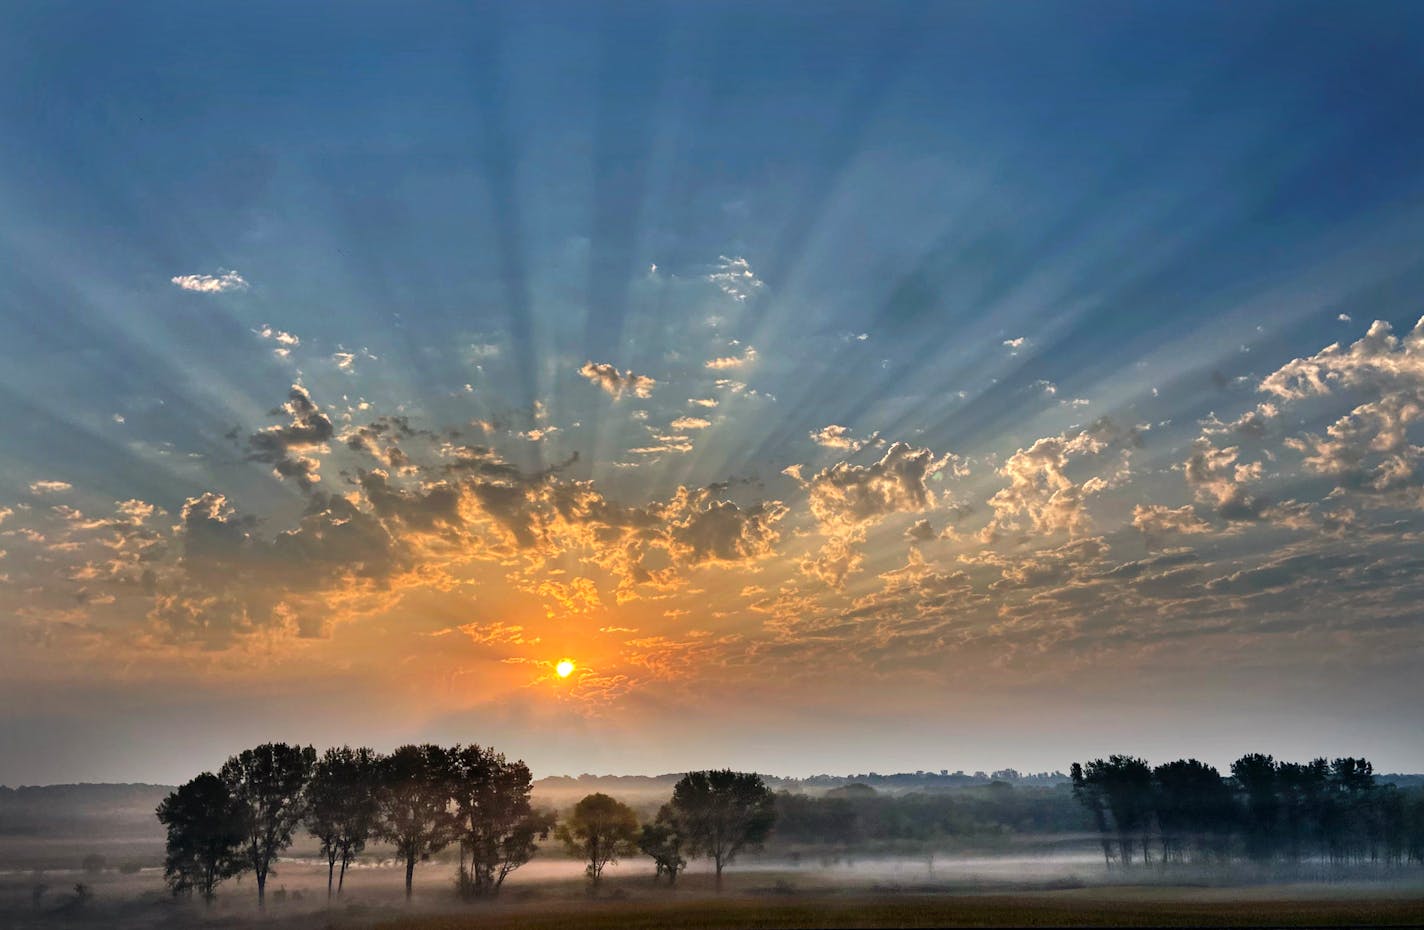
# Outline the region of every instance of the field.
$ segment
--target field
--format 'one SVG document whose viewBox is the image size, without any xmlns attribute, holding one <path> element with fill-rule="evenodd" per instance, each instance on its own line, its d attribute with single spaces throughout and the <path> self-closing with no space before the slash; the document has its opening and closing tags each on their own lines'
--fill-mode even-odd
<svg viewBox="0 0 1424 930">
<path fill-rule="evenodd" d="M 1147 870 L 1125 878 L 1081 857 L 940 859 L 932 869 L 922 860 L 879 860 L 792 866 L 752 860 L 727 874 L 724 892 L 715 893 L 709 873 L 695 868 L 672 890 L 653 884 L 641 860 L 613 868 L 598 895 L 589 895 L 576 862 L 538 859 L 516 875 L 496 902 L 460 902 L 452 893 L 453 870 L 444 862 L 419 867 L 413 902 L 403 901 L 400 870 L 392 864 L 363 866 L 350 875 L 346 896 L 327 905 L 324 870 L 309 860 L 284 862 L 271 882 L 265 914 L 256 910 L 251 880 L 227 884 L 213 907 L 166 896 L 158 872 L 84 874 L 73 871 L 0 875 L 0 926 L 22 930 L 69 926 L 142 930 L 196 926 L 237 930 L 244 927 L 417 930 L 547 930 L 680 927 L 699 928 L 907 927 L 1268 926 L 1408 926 L 1424 921 L 1424 876 L 1411 869 L 1393 881 L 1265 882 L 1234 874 L 1192 875 L 1188 881 Z M 71 886 L 79 880 L 91 886 L 90 896 L 78 901 Z M 50 886 L 38 904 L 31 895 L 36 881 Z"/>
<path fill-rule="evenodd" d="M 0 805 L 0 930 L 42 930 L 67 927 L 141 930 L 196 927 L 220 930 L 321 928 L 328 930 L 576 930 L 580 928 L 713 928 L 1091 926 L 1416 926 L 1424 922 L 1424 870 L 1416 866 L 1327 872 L 1319 865 L 1265 871 L 1241 863 L 1204 870 L 1185 866 L 1107 869 L 1093 835 L 1024 836 L 980 850 L 938 848 L 874 853 L 866 848 L 744 855 L 726 872 L 724 892 L 717 894 L 706 862 L 696 860 L 674 889 L 653 883 L 649 860 L 635 857 L 610 867 L 598 896 L 589 894 L 581 866 L 549 842 L 532 862 L 513 874 L 496 901 L 464 902 L 454 895 L 455 863 L 448 852 L 417 866 L 413 901 L 404 901 L 402 870 L 378 844 L 350 871 L 344 896 L 327 904 L 325 870 L 309 837 L 302 835 L 270 877 L 266 911 L 258 911 L 251 877 L 224 883 L 212 907 L 168 895 L 162 877 L 163 840 L 151 810 L 167 789 L 150 786 L 92 786 L 31 792 L 28 802 Z M 82 860 L 96 855 L 105 861 L 86 872 Z"/>
</svg>

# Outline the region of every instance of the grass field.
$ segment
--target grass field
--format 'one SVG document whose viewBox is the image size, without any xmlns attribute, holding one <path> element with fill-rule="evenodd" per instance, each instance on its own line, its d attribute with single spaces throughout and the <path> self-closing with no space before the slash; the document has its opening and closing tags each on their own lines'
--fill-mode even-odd
<svg viewBox="0 0 1424 930">
<path fill-rule="evenodd" d="M 1150 897 L 1136 893 L 1140 889 L 1097 889 L 1090 896 L 1056 892 L 1012 895 L 921 895 L 772 900 L 748 898 L 657 903 L 641 902 L 593 901 L 573 912 L 567 909 L 478 915 L 469 914 L 404 918 L 377 925 L 390 930 L 649 930 L 672 927 L 700 930 L 736 930 L 831 927 L 854 928 L 925 927 L 1028 927 L 1417 926 L 1424 922 L 1424 898 L 1224 900 L 1180 898 L 1162 892 Z"/>
<path fill-rule="evenodd" d="M 226 883 L 213 907 L 167 895 L 159 873 L 0 873 L 0 929 L 24 930 L 66 927 L 112 930 L 247 930 L 374 930 L 639 930 L 669 927 L 716 930 L 828 927 L 1250 927 L 1424 926 L 1424 872 L 1409 868 L 1391 878 L 1268 881 L 1234 870 L 1191 876 L 1139 870 L 1135 877 L 1088 868 L 1080 861 L 1034 863 L 1026 860 L 945 859 L 930 874 L 922 862 L 857 861 L 853 866 L 788 868 L 751 861 L 727 875 L 726 889 L 718 895 L 707 870 L 693 868 L 674 890 L 653 883 L 642 862 L 626 863 L 607 878 L 599 896 L 588 894 L 577 862 L 553 860 L 531 865 L 495 901 L 461 902 L 452 892 L 453 870 L 448 863 L 428 863 L 418 869 L 414 901 L 404 901 L 401 869 L 393 864 L 368 864 L 354 872 L 345 897 L 326 903 L 324 868 L 308 860 L 282 862 L 265 911 L 257 910 L 251 881 Z M 76 901 L 71 886 L 81 879 L 92 888 L 87 900 Z M 37 880 L 50 887 L 42 903 L 30 900 Z"/>
</svg>

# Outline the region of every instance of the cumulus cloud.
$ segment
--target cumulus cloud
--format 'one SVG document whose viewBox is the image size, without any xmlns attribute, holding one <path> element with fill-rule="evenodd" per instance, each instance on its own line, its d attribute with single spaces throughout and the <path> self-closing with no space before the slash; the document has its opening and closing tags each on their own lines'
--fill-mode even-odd
<svg viewBox="0 0 1424 930">
<path fill-rule="evenodd" d="M 718 499 L 716 488 L 693 489 L 679 488 L 670 501 L 659 509 L 668 526 L 669 551 L 677 559 L 693 564 L 709 562 L 735 562 L 760 558 L 771 553 L 780 537 L 778 525 L 790 510 L 779 501 L 764 501 L 745 508 L 729 500 Z"/>
<path fill-rule="evenodd" d="M 673 419 L 669 425 L 670 429 L 678 431 L 707 429 L 711 425 L 711 421 L 700 417 L 684 416 Z"/>
<path fill-rule="evenodd" d="M 714 408 L 719 405 L 719 401 L 715 398 L 689 398 L 687 404 L 705 408 Z"/>
<path fill-rule="evenodd" d="M 840 425 L 832 424 L 819 430 L 811 431 L 809 435 L 812 440 L 823 447 L 854 452 L 859 451 L 866 446 L 877 441 L 879 433 L 872 433 L 867 439 L 857 439 L 853 437 L 849 428 Z"/>
<path fill-rule="evenodd" d="M 749 262 L 745 258 L 721 256 L 717 270 L 707 276 L 707 280 L 715 285 L 726 294 L 739 302 L 743 302 L 758 292 L 764 285 L 751 270 Z"/>
<path fill-rule="evenodd" d="M 1338 495 L 1349 493 L 1378 496 L 1424 507 L 1424 449 L 1410 439 L 1410 432 L 1424 415 L 1424 319 L 1404 337 L 1395 336 L 1389 323 L 1375 320 L 1364 337 L 1347 347 L 1334 343 L 1312 356 L 1292 360 L 1261 381 L 1260 389 L 1284 404 L 1347 392 L 1360 402 L 1328 426 L 1323 434 L 1307 433 L 1286 439 L 1287 446 L 1303 454 L 1303 467 L 1309 472 L 1336 478 Z M 1271 403 L 1262 403 L 1254 413 L 1263 420 L 1273 419 L 1280 411 Z"/>
<path fill-rule="evenodd" d="M 248 438 L 249 459 L 270 464 L 279 477 L 293 478 L 304 490 L 309 490 L 320 480 L 319 463 L 310 453 L 324 450 L 335 433 L 332 421 L 313 401 L 308 391 L 300 385 L 292 385 L 287 400 L 274 414 L 286 414 L 290 419 L 290 423 L 263 428 Z"/>
<path fill-rule="evenodd" d="M 748 345 L 740 355 L 728 356 L 714 358 L 705 362 L 705 368 L 713 370 L 724 370 L 741 368 L 754 362 L 758 356 L 756 349 Z"/>
<path fill-rule="evenodd" d="M 1209 531 L 1211 526 L 1197 516 L 1192 505 L 1186 505 L 1176 508 L 1170 508 L 1164 505 L 1136 505 L 1133 511 L 1132 526 L 1141 532 L 1152 543 L 1161 538 L 1175 534 L 1201 534 Z"/>
<path fill-rule="evenodd" d="M 852 529 L 894 513 L 923 511 L 934 506 L 936 497 L 926 482 L 944 469 L 959 467 L 959 459 L 952 454 L 937 455 L 927 448 L 916 449 L 904 442 L 894 442 L 879 461 L 863 466 L 840 462 L 825 468 L 807 481 L 810 509 L 825 531 Z"/>
<path fill-rule="evenodd" d="M 579 370 L 579 374 L 602 389 L 615 399 L 619 398 L 626 392 L 643 399 L 649 398 L 657 382 L 653 378 L 635 373 L 631 370 L 620 372 L 618 368 L 612 364 L 587 361 Z"/>
<path fill-rule="evenodd" d="M 219 269 L 216 275 L 202 274 L 195 274 L 175 276 L 171 278 L 171 283 L 184 290 L 202 293 L 220 293 L 235 290 L 245 290 L 250 286 L 240 273 L 234 270 Z"/>
<path fill-rule="evenodd" d="M 1263 471 L 1262 462 L 1245 463 L 1238 461 L 1240 451 L 1237 446 L 1218 448 L 1205 438 L 1200 438 L 1194 444 L 1190 455 L 1183 467 L 1187 483 L 1199 501 L 1211 504 L 1218 516 L 1231 522 L 1251 522 L 1266 518 L 1271 506 L 1266 499 L 1250 492 L 1250 486 L 1261 479 Z"/>
<path fill-rule="evenodd" d="M 252 331 L 260 338 L 278 343 L 273 350 L 273 354 L 280 358 L 288 358 L 293 348 L 300 346 L 300 338 L 293 334 L 273 327 L 269 324 L 264 324 L 260 327 Z"/>
<path fill-rule="evenodd" d="M 1020 448 L 999 468 L 999 474 L 1008 479 L 1009 484 L 994 494 L 988 502 L 995 514 L 984 530 L 984 541 L 991 541 L 1003 533 L 1082 534 L 1088 530 L 1087 498 L 1126 480 L 1129 451 L 1125 448 L 1111 471 L 1103 475 L 1098 468 L 1086 479 L 1078 480 L 1069 474 L 1070 465 L 1079 460 L 1097 460 L 1105 452 L 1129 444 L 1135 440 L 1135 432 L 1123 430 L 1105 418 L 1084 429 L 1039 439 L 1026 449 Z"/>
<path fill-rule="evenodd" d="M 32 495 L 42 495 L 60 493 L 72 490 L 73 485 L 65 481 L 55 480 L 37 480 L 29 484 L 29 490 Z"/>
</svg>

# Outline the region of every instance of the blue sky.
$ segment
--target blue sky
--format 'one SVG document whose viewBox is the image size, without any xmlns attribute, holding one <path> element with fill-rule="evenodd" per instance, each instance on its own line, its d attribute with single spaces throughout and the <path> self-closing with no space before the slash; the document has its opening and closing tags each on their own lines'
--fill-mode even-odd
<svg viewBox="0 0 1424 930">
<path fill-rule="evenodd" d="M 1371 752 L 1386 767 L 1424 766 L 1397 738 L 1419 696 L 1414 606 L 1420 476 L 1413 407 L 1424 223 L 1424 16 L 1414 4 L 415 4 L 54 4 L 9 4 L 0 58 L 0 398 L 9 410 L 0 459 L 0 622 L 22 647 L 0 662 L 10 710 L 0 726 L 23 750 L 0 779 L 179 778 L 192 766 L 153 732 L 199 734 L 204 766 L 250 736 L 386 743 L 420 737 L 501 741 L 541 771 L 734 763 L 782 772 L 905 768 L 1065 768 L 1077 751 L 1226 754 L 1275 734 L 1280 754 Z M 708 709 L 709 693 L 739 694 L 686 763 L 663 739 Z M 53 744 L 101 731 L 123 736 L 99 760 L 69 758 Z M 1117 687 L 1155 689 L 1152 702 L 1103 718 Z M 787 673 L 798 697 L 769 720 L 755 710 Z M 359 714 L 335 697 L 354 688 L 388 700 L 389 714 Z M 573 684 L 544 680 L 564 653 L 581 661 Z M 272 704 L 256 712 L 238 696 L 260 681 Z M 1082 717 L 1041 719 L 1066 693 Z M 930 717 L 944 748 L 926 755 L 920 736 Z M 332 542 L 360 524 L 367 551 Z M 289 701 L 314 708 L 307 725 L 290 723 Z M 172 696 L 202 690 L 202 714 Z"/>
</svg>

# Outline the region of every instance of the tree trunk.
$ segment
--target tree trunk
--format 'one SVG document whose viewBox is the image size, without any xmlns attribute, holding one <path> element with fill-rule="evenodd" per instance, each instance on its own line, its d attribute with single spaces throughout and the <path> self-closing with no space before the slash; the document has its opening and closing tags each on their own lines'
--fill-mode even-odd
<svg viewBox="0 0 1424 930">
<path fill-rule="evenodd" d="M 338 896 L 341 895 L 344 884 L 344 875 L 347 868 L 348 860 L 344 854 L 341 861 L 341 866 L 338 878 L 337 891 Z"/>
<path fill-rule="evenodd" d="M 412 896 L 413 874 L 415 863 L 415 856 L 409 855 L 406 860 L 405 893 L 406 898 L 409 902 Z"/>
<path fill-rule="evenodd" d="M 715 889 L 719 894 L 722 890 L 722 873 L 724 865 L 720 858 L 716 859 L 715 868 Z"/>
<path fill-rule="evenodd" d="M 265 891 L 266 869 L 256 871 L 256 876 L 259 904 L 259 908 L 265 908 Z"/>
<path fill-rule="evenodd" d="M 333 884 L 335 865 L 335 856 L 329 857 L 328 882 L 328 901 L 333 897 Z"/>
</svg>

